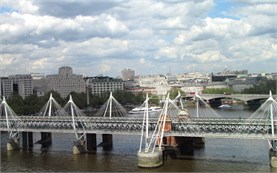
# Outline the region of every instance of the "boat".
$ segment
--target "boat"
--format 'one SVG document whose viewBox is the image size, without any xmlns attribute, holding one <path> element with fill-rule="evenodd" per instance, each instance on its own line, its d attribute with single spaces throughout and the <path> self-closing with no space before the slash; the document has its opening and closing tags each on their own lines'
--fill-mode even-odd
<svg viewBox="0 0 277 173">
<path fill-rule="evenodd" d="M 145 107 L 137 107 L 128 112 L 131 114 L 139 114 L 143 113 L 147 111 L 147 108 Z M 162 110 L 162 108 L 157 106 L 152 106 L 154 107 L 149 107 L 148 110 L 149 113 L 157 112 L 161 112 Z"/>
<path fill-rule="evenodd" d="M 231 106 L 227 104 L 223 104 L 221 105 L 217 108 L 226 109 L 230 109 L 231 107 Z"/>
</svg>

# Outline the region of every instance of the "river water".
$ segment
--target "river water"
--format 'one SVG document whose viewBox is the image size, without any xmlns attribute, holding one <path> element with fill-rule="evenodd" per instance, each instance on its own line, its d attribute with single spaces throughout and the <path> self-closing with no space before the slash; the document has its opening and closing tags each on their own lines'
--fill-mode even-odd
<svg viewBox="0 0 277 173">
<path fill-rule="evenodd" d="M 188 159 L 180 159 L 180 160 L 168 158 L 161 167 L 150 169 L 145 169 L 137 167 L 137 159 L 136 155 L 139 148 L 140 136 L 135 136 L 113 135 L 113 147 L 112 151 L 103 151 L 101 147 L 98 148 L 96 153 L 73 155 L 72 150 L 73 142 L 75 139 L 73 134 L 52 134 L 52 144 L 48 151 L 41 151 L 41 145 L 35 144 L 33 150 L 6 151 L 6 145 L 8 138 L 7 133 L 1 133 L 1 172 L 104 172 L 179 172 L 277 172 L 277 170 L 269 167 L 268 144 L 266 140 L 225 139 L 219 139 L 213 138 L 205 139 L 205 147 L 196 149 L 193 156 Z M 248 117 L 252 112 L 240 108 L 232 110 L 215 110 L 225 117 L 233 118 L 244 117 Z M 40 133 L 34 133 L 34 141 L 40 140 Z M 97 141 L 99 144 L 102 140 L 102 135 L 97 135 Z"/>
</svg>

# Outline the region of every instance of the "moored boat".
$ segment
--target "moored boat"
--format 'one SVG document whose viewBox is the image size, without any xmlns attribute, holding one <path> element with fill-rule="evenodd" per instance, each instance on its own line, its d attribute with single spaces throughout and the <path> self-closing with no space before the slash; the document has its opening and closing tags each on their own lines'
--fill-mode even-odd
<svg viewBox="0 0 277 173">
<path fill-rule="evenodd" d="M 145 107 L 137 107 L 128 112 L 131 114 L 140 114 L 146 112 L 147 108 Z M 156 112 L 161 112 L 162 110 L 162 108 L 157 106 L 152 106 L 154 107 L 149 107 L 148 110 L 149 113 Z"/>
<path fill-rule="evenodd" d="M 226 109 L 230 109 L 231 107 L 231 106 L 227 104 L 223 104 L 221 105 L 217 108 Z"/>
</svg>

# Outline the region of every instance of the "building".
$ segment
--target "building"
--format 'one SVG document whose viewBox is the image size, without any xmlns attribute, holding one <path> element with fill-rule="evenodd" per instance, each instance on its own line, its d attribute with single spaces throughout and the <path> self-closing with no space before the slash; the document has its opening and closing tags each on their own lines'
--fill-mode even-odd
<svg viewBox="0 0 277 173">
<path fill-rule="evenodd" d="M 58 92 L 61 96 L 62 98 L 66 98 L 70 93 L 70 92 L 74 92 L 78 93 L 85 92 L 85 82 L 82 75 L 79 75 L 73 74 L 73 71 L 71 67 L 67 66 L 64 66 L 59 68 L 59 73 L 54 75 L 48 75 L 46 76 L 47 86 L 47 91 L 53 90 Z"/>
<path fill-rule="evenodd" d="M 134 81 L 134 78 L 135 74 L 134 70 L 128 69 L 123 69 L 121 72 L 121 77 L 123 81 Z"/>
<path fill-rule="evenodd" d="M 211 81 L 214 82 L 223 82 L 227 80 L 233 80 L 237 78 L 237 75 L 233 74 L 218 75 L 216 75 L 212 74 L 211 77 Z"/>
<path fill-rule="evenodd" d="M 167 91 L 169 91 L 171 87 L 170 86 L 168 83 L 167 77 L 164 75 L 147 75 L 145 76 L 140 76 L 137 80 L 138 85 L 143 88 L 155 88 L 156 90 L 156 92 L 155 92 L 158 96 L 162 97 L 167 94 Z"/>
<path fill-rule="evenodd" d="M 40 96 L 44 96 L 46 94 L 47 90 L 47 78 L 46 80 L 45 74 L 41 73 L 31 73 L 31 74 L 33 81 L 33 90 L 34 94 L 35 94 L 40 97 Z"/>
<path fill-rule="evenodd" d="M 91 93 L 93 94 L 100 95 L 103 93 L 108 92 L 112 92 L 117 90 L 121 90 L 121 92 L 124 88 L 124 83 L 122 79 L 113 78 L 105 76 L 98 76 L 94 77 L 87 77 L 85 78 L 86 82 L 86 85 L 91 89 Z"/>
<path fill-rule="evenodd" d="M 11 75 L 8 77 L 2 77 L 1 80 L 1 88 L 0 86 L 1 91 L 0 93 L 7 98 L 9 98 L 11 97 L 13 93 L 18 93 L 24 100 L 25 98 L 25 97 L 30 95 L 33 94 L 33 87 L 32 76 L 29 74 L 20 74 L 16 75 Z"/>
</svg>

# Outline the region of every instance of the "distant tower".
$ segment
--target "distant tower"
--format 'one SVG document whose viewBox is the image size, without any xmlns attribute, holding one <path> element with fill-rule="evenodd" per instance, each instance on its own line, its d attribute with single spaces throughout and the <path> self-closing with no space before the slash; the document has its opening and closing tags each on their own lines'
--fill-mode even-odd
<svg viewBox="0 0 277 173">
<path fill-rule="evenodd" d="M 69 76 L 73 74 L 73 71 L 71 67 L 67 66 L 62 66 L 64 67 L 60 67 L 59 70 L 59 75 L 64 76 Z"/>
<path fill-rule="evenodd" d="M 123 69 L 121 72 L 121 76 L 123 81 L 133 81 L 134 80 L 134 76 L 135 74 L 134 70 L 130 69 Z"/>
</svg>

